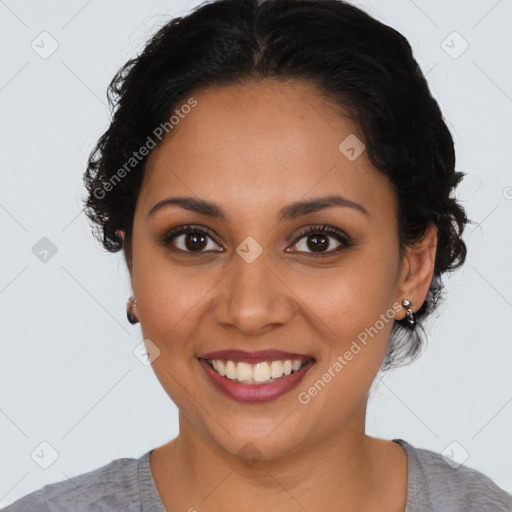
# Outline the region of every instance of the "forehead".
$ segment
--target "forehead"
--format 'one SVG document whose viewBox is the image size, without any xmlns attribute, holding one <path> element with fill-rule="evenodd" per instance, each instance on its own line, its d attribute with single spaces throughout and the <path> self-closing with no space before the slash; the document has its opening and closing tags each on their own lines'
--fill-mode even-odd
<svg viewBox="0 0 512 512">
<path fill-rule="evenodd" d="M 179 122 L 153 152 L 147 162 L 141 195 L 148 208 L 157 201 L 172 195 L 193 195 L 216 202 L 221 201 L 229 206 L 274 204 L 297 201 L 303 198 L 338 193 L 354 201 L 363 203 L 374 216 L 389 208 L 394 208 L 394 194 L 385 176 L 372 165 L 363 149 L 363 135 L 359 127 L 343 114 L 343 110 L 327 100 L 313 84 L 302 81 L 282 81 L 264 80 L 235 86 L 210 87 L 195 91 L 183 103 L 192 98 L 197 102 L 196 106 L 180 118 Z M 350 145 L 356 152 L 347 153 Z"/>
</svg>

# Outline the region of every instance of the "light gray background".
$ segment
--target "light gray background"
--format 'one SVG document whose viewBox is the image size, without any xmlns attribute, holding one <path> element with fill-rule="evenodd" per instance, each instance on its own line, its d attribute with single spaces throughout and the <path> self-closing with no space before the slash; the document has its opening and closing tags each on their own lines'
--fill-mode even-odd
<svg viewBox="0 0 512 512">
<path fill-rule="evenodd" d="M 0 1 L 0 133 L 1 155 L 0 220 L 1 232 L 0 273 L 0 507 L 44 485 L 97 468 L 119 457 L 137 457 L 177 435 L 177 411 L 149 368 L 140 363 L 131 351 L 141 342 L 141 329 L 126 322 L 125 305 L 131 289 L 121 254 L 107 254 L 93 238 L 78 198 L 84 195 L 81 179 L 89 152 L 109 121 L 105 92 L 111 78 L 123 63 L 142 49 L 145 40 L 170 17 L 184 14 L 199 1 L 44 1 Z M 403 33 L 410 43 L 449 124 L 456 144 L 457 169 L 468 173 L 457 194 L 479 227 L 470 226 L 465 238 L 470 250 L 466 265 L 447 280 L 447 298 L 440 315 L 429 323 L 430 341 L 421 360 L 384 377 L 373 396 L 368 413 L 368 433 L 385 438 L 402 438 L 417 446 L 442 452 L 456 440 L 455 457 L 467 450 L 466 464 L 489 475 L 500 486 L 512 492 L 512 346 L 511 339 L 512 317 L 512 175 L 511 171 L 512 55 L 512 1 L 370 0 L 356 4 Z M 43 237 L 48 237 L 59 250 L 46 264 L 37 259 L 31 248 Z M 51 41 L 38 35 L 45 30 L 59 43 L 57 50 L 44 60 L 30 44 L 49 49 Z M 42 469 L 31 456 L 43 465 L 53 453 L 42 441 L 48 442 L 59 455 L 49 469 Z M 455 59 L 463 43 L 452 31 L 458 32 L 470 46 Z"/>
</svg>

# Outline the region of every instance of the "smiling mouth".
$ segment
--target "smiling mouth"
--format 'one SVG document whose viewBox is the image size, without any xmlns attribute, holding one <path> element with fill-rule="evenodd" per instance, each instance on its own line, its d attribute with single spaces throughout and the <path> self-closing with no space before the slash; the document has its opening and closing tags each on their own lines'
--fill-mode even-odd
<svg viewBox="0 0 512 512">
<path fill-rule="evenodd" d="M 307 365 L 316 361 L 312 358 L 305 359 L 290 359 L 267 361 L 262 361 L 255 363 L 218 359 L 202 359 L 218 374 L 236 383 L 243 384 L 256 385 L 269 384 L 299 371 Z"/>
</svg>

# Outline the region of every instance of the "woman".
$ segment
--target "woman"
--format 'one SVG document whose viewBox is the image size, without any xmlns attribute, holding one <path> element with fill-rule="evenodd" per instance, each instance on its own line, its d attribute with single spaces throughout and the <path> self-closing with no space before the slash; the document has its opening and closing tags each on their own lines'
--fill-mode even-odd
<svg viewBox="0 0 512 512">
<path fill-rule="evenodd" d="M 127 309 L 128 321 L 141 324 L 149 359 L 159 380 L 179 410 L 180 433 L 176 438 L 136 459 L 119 459 L 91 472 L 47 486 L 15 502 L 4 510 L 229 511 L 233 510 L 454 511 L 512 510 L 512 498 L 486 476 L 464 465 L 455 468 L 434 452 L 416 448 L 402 439 L 386 440 L 365 435 L 365 416 L 369 390 L 378 372 L 415 358 L 422 344 L 421 325 L 439 302 L 443 274 L 462 265 L 467 254 L 462 235 L 467 220 L 464 210 L 451 195 L 463 175 L 455 171 L 454 143 L 404 36 L 352 6 L 337 0 L 222 0 L 205 4 L 186 17 L 175 19 L 158 31 L 138 57 L 128 62 L 111 83 L 110 97 L 116 108 L 112 122 L 90 157 L 86 175 L 88 216 L 98 227 L 102 242 L 109 251 L 123 250 L 133 290 Z"/>
</svg>

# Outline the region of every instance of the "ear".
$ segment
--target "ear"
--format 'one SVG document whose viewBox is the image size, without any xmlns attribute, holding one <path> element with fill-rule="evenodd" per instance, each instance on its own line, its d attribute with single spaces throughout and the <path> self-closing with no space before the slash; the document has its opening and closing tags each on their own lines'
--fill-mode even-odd
<svg viewBox="0 0 512 512">
<path fill-rule="evenodd" d="M 414 312 L 421 308 L 427 296 L 432 281 L 434 270 L 437 246 L 437 225 L 430 223 L 422 239 L 411 246 L 406 247 L 403 257 L 401 274 L 399 279 L 397 303 L 401 304 L 403 299 L 407 299 L 412 303 L 411 308 Z M 404 308 L 403 314 L 399 313 L 396 319 L 403 319 L 407 313 Z"/>
<path fill-rule="evenodd" d="M 124 247 L 125 236 L 125 232 L 122 230 L 116 230 L 115 234 L 120 238 L 122 242 Z M 131 262 L 127 260 L 126 255 L 127 254 L 123 251 L 124 252 L 125 260 L 130 277 L 130 280 L 132 280 L 132 273 Z"/>
</svg>

